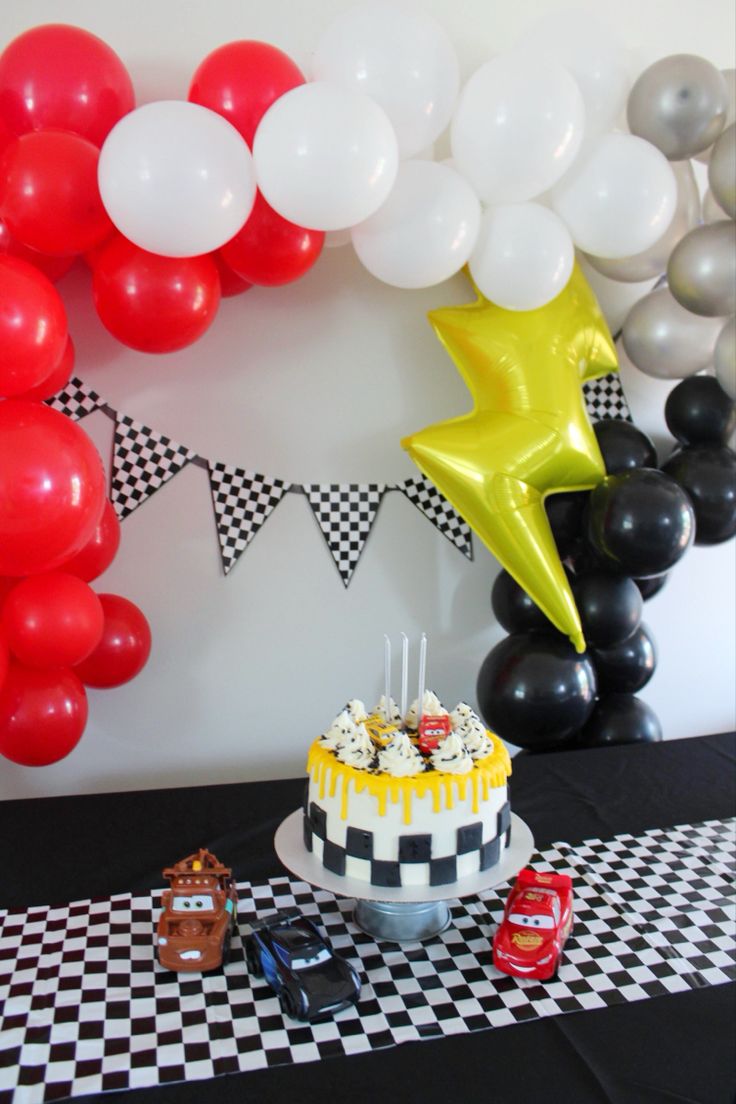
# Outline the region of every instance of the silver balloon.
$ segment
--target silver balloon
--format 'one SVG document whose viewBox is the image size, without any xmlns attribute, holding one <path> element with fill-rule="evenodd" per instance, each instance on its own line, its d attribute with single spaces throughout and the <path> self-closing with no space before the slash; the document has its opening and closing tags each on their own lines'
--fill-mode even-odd
<svg viewBox="0 0 736 1104">
<path fill-rule="evenodd" d="M 729 102 L 724 128 L 727 127 L 736 120 L 736 69 L 723 69 L 721 72 L 726 82 L 728 92 Z M 701 163 L 708 164 L 713 147 L 708 147 L 708 149 L 696 155 L 695 159 Z"/>
<path fill-rule="evenodd" d="M 708 179 L 711 190 L 715 199 L 730 219 L 736 219 L 736 123 L 732 123 L 723 132 L 716 142 L 712 152 L 708 168 Z"/>
<path fill-rule="evenodd" d="M 725 124 L 729 101 L 727 84 L 721 72 L 705 59 L 694 55 L 678 54 L 661 59 L 644 71 L 635 83 L 629 95 L 627 115 L 630 132 L 653 143 L 669 160 L 684 160 L 708 148 L 719 135 Z"/>
<path fill-rule="evenodd" d="M 627 258 L 611 259 L 585 255 L 593 268 L 601 274 L 613 280 L 628 283 L 636 283 L 658 278 L 666 269 L 668 259 L 674 247 L 687 232 L 698 224 L 701 212 L 698 186 L 690 160 L 672 163 L 672 167 L 677 183 L 677 204 L 672 221 L 662 237 L 645 251 Z"/>
<path fill-rule="evenodd" d="M 726 324 L 719 335 L 715 346 L 714 361 L 716 376 L 720 384 L 730 397 L 736 401 L 736 318 L 731 318 Z"/>
<path fill-rule="evenodd" d="M 736 312 L 736 223 L 724 218 L 720 221 L 693 229 L 679 242 L 672 253 L 667 268 L 667 277 L 670 291 L 676 300 L 687 310 L 699 315 L 711 317 L 724 317 Z"/>
<path fill-rule="evenodd" d="M 680 379 L 705 368 L 711 363 L 715 343 L 724 320 L 701 317 L 686 311 L 674 298 L 668 289 L 663 287 L 648 294 L 634 305 L 623 324 L 622 337 L 626 353 L 635 366 L 648 375 L 664 379 Z"/>
<path fill-rule="evenodd" d="M 704 223 L 709 224 L 728 218 L 726 214 L 716 201 L 709 187 L 706 191 L 702 201 L 702 218 Z"/>
</svg>

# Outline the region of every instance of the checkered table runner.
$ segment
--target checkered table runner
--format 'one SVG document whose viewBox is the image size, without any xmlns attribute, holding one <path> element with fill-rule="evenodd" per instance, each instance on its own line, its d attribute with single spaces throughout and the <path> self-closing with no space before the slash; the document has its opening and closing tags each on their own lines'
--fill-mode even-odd
<svg viewBox="0 0 736 1104">
<path fill-rule="evenodd" d="M 733 892 L 734 820 L 647 831 L 638 838 L 628 835 L 571 846 L 562 842 L 534 856 L 532 865 L 574 875 L 576 920 L 557 980 L 545 983 L 503 976 L 492 967 L 489 940 L 501 915 L 509 884 L 452 905 L 452 927 L 428 942 L 402 945 L 378 943 L 351 922 L 352 902 L 287 877 L 240 885 L 240 927 L 275 909 L 297 906 L 324 926 L 336 948 L 359 967 L 364 984 L 360 1004 L 325 1022 L 307 1025 L 283 1018 L 276 997 L 263 979 L 249 979 L 239 937 L 234 939 L 231 963 L 219 974 L 169 974 L 157 966 L 152 940 L 161 894 L 100 900 L 0 913 L 0 1101 L 33 1104 L 108 1090 L 129 1089 L 368 1051 L 405 1042 L 500 1027 L 548 1015 L 592 1009 L 723 983 L 736 977 L 736 923 Z"/>
</svg>

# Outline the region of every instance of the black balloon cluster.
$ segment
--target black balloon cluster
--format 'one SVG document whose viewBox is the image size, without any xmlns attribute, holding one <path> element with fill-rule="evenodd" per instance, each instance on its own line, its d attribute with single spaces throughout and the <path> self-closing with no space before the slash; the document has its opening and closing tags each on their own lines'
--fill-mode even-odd
<svg viewBox="0 0 736 1104">
<path fill-rule="evenodd" d="M 681 446 L 658 470 L 656 451 L 648 437 L 629 422 L 607 419 L 594 427 L 608 475 L 594 491 L 551 495 L 546 502 L 549 520 L 578 608 L 589 651 L 580 656 L 505 570 L 494 583 L 491 600 L 496 619 L 510 635 L 493 648 L 480 667 L 477 688 L 478 704 L 488 725 L 510 743 L 532 751 L 662 740 L 662 730 L 655 712 L 636 696 L 653 675 L 657 658 L 654 638 L 642 620 L 643 604 L 663 587 L 668 573 L 694 542 L 712 545 L 736 534 L 736 454 L 725 445 L 736 424 L 736 408 L 714 378 L 695 376 L 678 383 L 668 398 L 665 414 L 668 426 Z"/>
</svg>

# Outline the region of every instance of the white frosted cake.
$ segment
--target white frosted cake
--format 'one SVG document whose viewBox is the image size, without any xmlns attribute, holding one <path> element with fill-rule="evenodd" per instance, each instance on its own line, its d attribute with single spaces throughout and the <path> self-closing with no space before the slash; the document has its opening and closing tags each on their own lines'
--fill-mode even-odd
<svg viewBox="0 0 736 1104">
<path fill-rule="evenodd" d="M 463 702 L 449 714 L 430 690 L 423 694 L 419 726 L 416 701 L 403 719 L 392 699 L 386 711 L 384 697 L 370 715 L 361 701 L 351 700 L 327 730 L 311 746 L 307 762 L 308 782 L 305 789 L 304 844 L 331 872 L 378 886 L 417 886 L 449 884 L 494 866 L 510 838 L 510 812 L 506 782 L 512 768 L 507 750 L 499 738 L 485 728 L 477 714 Z"/>
</svg>

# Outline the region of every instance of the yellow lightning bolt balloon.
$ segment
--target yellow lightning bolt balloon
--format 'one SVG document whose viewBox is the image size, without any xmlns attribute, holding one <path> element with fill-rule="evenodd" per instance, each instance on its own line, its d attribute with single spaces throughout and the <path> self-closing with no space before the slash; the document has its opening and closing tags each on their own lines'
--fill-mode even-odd
<svg viewBox="0 0 736 1104">
<path fill-rule="evenodd" d="M 506 569 L 560 631 L 569 637 L 579 653 L 586 647 L 577 608 L 555 544 L 543 504 L 548 494 L 593 488 L 606 476 L 603 459 L 586 412 L 581 383 L 618 370 L 615 347 L 596 298 L 577 265 L 567 286 L 551 303 L 527 313 L 507 310 L 488 301 L 477 291 L 476 303 L 430 311 L 429 320 L 465 380 L 475 403 L 471 413 L 425 428 L 401 441 L 413 460 L 446 497 Z"/>
</svg>

